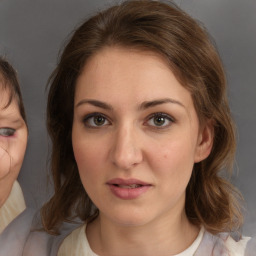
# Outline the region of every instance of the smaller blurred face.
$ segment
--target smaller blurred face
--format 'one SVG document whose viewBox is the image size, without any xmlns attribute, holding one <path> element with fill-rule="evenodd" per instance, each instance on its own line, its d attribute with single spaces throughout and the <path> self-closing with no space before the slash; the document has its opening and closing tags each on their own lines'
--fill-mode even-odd
<svg viewBox="0 0 256 256">
<path fill-rule="evenodd" d="M 14 97 L 10 105 L 6 109 L 5 107 L 9 99 L 9 94 L 7 90 L 0 89 L 0 208 L 4 203 L 6 199 L 7 199 L 12 188 L 12 186 L 18 175 L 23 161 L 27 143 L 27 138 L 28 134 L 27 127 L 23 119 L 20 114 L 19 107 Z"/>
<path fill-rule="evenodd" d="M 184 214 L 186 188 L 191 176 L 194 163 L 202 160 L 209 155 L 211 147 L 211 130 L 209 126 L 202 127 L 200 126 L 190 93 L 180 84 L 167 64 L 163 59 L 154 53 L 142 52 L 121 48 L 105 48 L 89 60 L 77 81 L 74 104 L 74 114 L 72 136 L 73 150 L 82 182 L 89 196 L 98 208 L 100 212 L 100 219 L 127 226 L 138 226 L 148 224 L 159 219 L 171 219 Z"/>
</svg>

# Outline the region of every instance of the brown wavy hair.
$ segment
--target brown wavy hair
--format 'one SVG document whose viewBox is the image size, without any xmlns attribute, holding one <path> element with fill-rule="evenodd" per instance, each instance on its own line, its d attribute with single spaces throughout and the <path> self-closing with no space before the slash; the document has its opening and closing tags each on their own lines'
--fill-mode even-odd
<svg viewBox="0 0 256 256">
<path fill-rule="evenodd" d="M 204 27 L 174 4 L 155 1 L 141 0 L 143 1 L 126 1 L 96 14 L 77 28 L 61 54 L 57 67 L 49 79 L 50 86 L 47 110 L 47 123 L 48 131 L 52 141 L 51 172 L 53 178 L 55 192 L 53 196 L 41 209 L 42 222 L 47 233 L 56 234 L 61 223 L 79 217 L 85 222 L 97 216 L 98 212 L 86 192 L 81 182 L 73 153 L 71 137 L 73 117 L 74 94 L 77 79 L 87 61 L 104 47 L 127 47 L 157 53 L 167 60 L 171 69 L 184 87 L 190 91 L 200 122 L 211 120 L 214 124 L 214 139 L 212 151 L 209 157 L 201 162 L 194 165 L 192 176 L 187 187 L 185 208 L 187 216 L 191 222 L 197 225 L 202 225 L 210 232 L 214 234 L 222 231 L 230 232 L 238 230 L 242 224 L 242 217 L 240 205 L 241 195 L 229 182 L 236 146 L 234 129 L 226 94 L 226 79 L 221 61 L 216 49 Z"/>
</svg>

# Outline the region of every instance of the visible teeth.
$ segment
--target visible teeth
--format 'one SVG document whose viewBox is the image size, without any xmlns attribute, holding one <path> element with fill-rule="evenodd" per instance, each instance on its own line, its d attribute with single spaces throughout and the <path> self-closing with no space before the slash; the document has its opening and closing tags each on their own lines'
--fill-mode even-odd
<svg viewBox="0 0 256 256">
<path fill-rule="evenodd" d="M 118 185 L 119 187 L 124 188 L 137 188 L 141 186 L 142 185 L 136 184 L 133 184 L 129 185 Z"/>
</svg>

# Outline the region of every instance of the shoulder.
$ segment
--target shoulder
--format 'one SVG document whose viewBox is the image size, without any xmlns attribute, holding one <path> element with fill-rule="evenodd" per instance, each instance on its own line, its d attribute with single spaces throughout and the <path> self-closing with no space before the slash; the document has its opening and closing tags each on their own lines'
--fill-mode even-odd
<svg viewBox="0 0 256 256">
<path fill-rule="evenodd" d="M 81 225 L 81 222 L 67 223 L 63 223 L 60 228 L 60 234 L 58 235 L 51 235 L 45 232 L 42 228 L 41 220 L 39 212 L 38 212 L 33 219 L 32 229 L 27 239 L 26 243 L 24 247 L 23 255 L 26 256 L 56 256 L 58 253 L 59 248 L 65 238 L 74 230 L 80 225 Z"/>
<path fill-rule="evenodd" d="M 18 182 L 16 180 L 13 185 L 10 193 L 7 199 L 4 204 L 0 209 L 0 233 L 4 230 L 7 225 L 21 213 L 25 210 L 26 206 L 25 207 L 25 202 L 21 188 Z"/>
<path fill-rule="evenodd" d="M 250 237 L 243 237 L 239 240 L 237 241 L 231 237 L 228 233 L 220 233 L 216 235 L 213 235 L 206 231 L 205 232 L 205 233 L 202 241 L 200 245 L 197 253 L 196 256 L 203 256 L 207 255 L 218 256 L 252 256 L 252 254 L 247 254 L 248 246 L 251 239 Z"/>
<path fill-rule="evenodd" d="M 86 223 L 76 229 L 66 237 L 64 241 L 62 243 L 58 252 L 58 256 L 80 255 L 88 255 L 93 256 L 95 255 L 91 249 L 88 241 L 87 238 L 85 230 L 86 230 Z"/>
<path fill-rule="evenodd" d="M 8 225 L 8 226 L 0 236 L 0 255 L 23 256 L 48 256 L 57 255 L 58 249 L 63 240 L 75 229 L 77 228 L 79 224 L 68 223 L 64 223 L 61 227 L 60 231 L 60 235 L 56 236 L 50 235 L 42 230 L 41 220 L 39 210 L 28 208 Z"/>
<path fill-rule="evenodd" d="M 0 238 L 0 255 L 10 255 L 15 256 L 22 255 L 23 248 L 27 238 L 30 232 L 30 229 L 34 214 L 35 214 L 35 210 L 30 208 L 28 208 L 25 210 L 7 226 L 5 230 L 1 233 Z"/>
<path fill-rule="evenodd" d="M 252 238 L 248 241 L 245 251 L 245 256 L 255 256 L 256 252 L 256 236 Z"/>
<path fill-rule="evenodd" d="M 244 256 L 245 254 L 246 249 L 248 242 L 252 238 L 248 237 L 243 237 L 238 241 L 236 241 L 230 236 L 229 235 L 225 241 L 225 244 L 229 252 L 230 252 L 230 256 Z"/>
</svg>

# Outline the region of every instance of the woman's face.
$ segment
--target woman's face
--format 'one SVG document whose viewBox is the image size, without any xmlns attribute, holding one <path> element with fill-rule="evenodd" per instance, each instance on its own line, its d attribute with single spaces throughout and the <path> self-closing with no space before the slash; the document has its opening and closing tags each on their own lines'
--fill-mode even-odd
<svg viewBox="0 0 256 256">
<path fill-rule="evenodd" d="M 6 109 L 5 107 L 9 99 L 9 94 L 7 91 L 2 89 L 0 93 L 0 208 L 4 202 L 7 198 L 12 187 L 13 183 L 16 179 L 19 173 L 23 160 L 25 152 L 27 141 L 27 127 L 23 119 L 20 114 L 19 108 L 15 99 L 13 99 L 10 105 Z"/>
<path fill-rule="evenodd" d="M 185 191 L 191 175 L 194 163 L 202 160 L 207 157 L 211 150 L 212 136 L 210 124 L 199 128 L 199 122 L 190 94 L 177 80 L 163 59 L 154 53 L 142 52 L 121 48 L 112 48 L 103 49 L 89 60 L 77 81 L 75 96 L 72 140 L 74 153 L 83 185 L 89 196 L 100 211 L 101 217 L 122 225 L 143 225 L 164 216 L 168 217 L 184 213 L 185 199 Z"/>
</svg>

